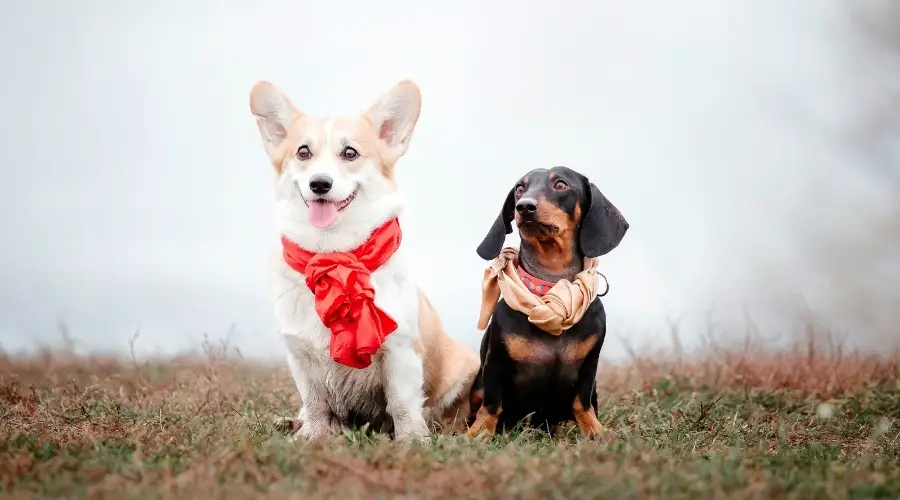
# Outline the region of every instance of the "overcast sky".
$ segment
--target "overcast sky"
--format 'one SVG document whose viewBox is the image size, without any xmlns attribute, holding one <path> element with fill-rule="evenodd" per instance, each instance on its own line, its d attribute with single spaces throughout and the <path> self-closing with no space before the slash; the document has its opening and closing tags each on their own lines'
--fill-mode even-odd
<svg viewBox="0 0 900 500">
<path fill-rule="evenodd" d="M 746 305 L 759 323 L 777 325 L 788 297 L 803 297 L 815 309 L 820 282 L 802 270 L 800 243 L 808 227 L 830 223 L 839 231 L 851 207 L 857 218 L 883 205 L 885 192 L 851 173 L 851 160 L 807 124 L 841 122 L 848 95 L 838 49 L 842 31 L 840 2 L 807 1 L 563 2 L 526 8 L 522 2 L 304 1 L 269 2 L 92 0 L 4 2 L 0 10 L 0 87 L 4 100 L 0 231 L 5 237 L 0 263 L 0 343 L 15 350 L 58 341 L 57 321 L 64 321 L 83 349 L 122 349 L 140 327 L 139 350 L 169 352 L 197 347 L 205 332 L 216 338 L 235 325 L 234 343 L 246 354 L 280 355 L 266 280 L 266 253 L 277 240 L 273 230 L 272 174 L 248 106 L 248 91 L 259 78 L 274 81 L 309 115 L 360 113 L 399 79 L 412 78 L 423 90 L 423 110 L 408 153 L 398 164 L 399 181 L 411 201 L 401 221 L 412 265 L 452 335 L 476 349 L 479 282 L 485 264 L 474 252 L 516 178 L 532 168 L 567 165 L 588 175 L 623 213 L 632 226 L 621 245 L 601 261 L 610 283 L 608 357 L 622 354 L 621 337 L 636 344 L 667 345 L 669 321 L 680 321 L 683 339 L 698 339 L 710 310 L 725 327 L 741 323 Z M 777 288 L 759 277 L 778 275 Z"/>
</svg>

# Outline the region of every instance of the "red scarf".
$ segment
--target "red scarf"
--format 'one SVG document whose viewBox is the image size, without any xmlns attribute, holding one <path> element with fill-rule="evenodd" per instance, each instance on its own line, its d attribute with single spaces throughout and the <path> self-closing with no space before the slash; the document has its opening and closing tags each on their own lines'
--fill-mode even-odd
<svg viewBox="0 0 900 500">
<path fill-rule="evenodd" d="M 316 311 L 324 325 L 331 330 L 330 354 L 336 362 L 355 368 L 367 368 L 371 363 L 371 359 L 384 342 L 387 335 L 396 330 L 397 324 L 391 317 L 374 304 L 375 291 L 371 283 L 371 273 L 380 267 L 395 253 L 401 242 L 401 233 L 399 221 L 395 217 L 380 227 L 359 247 L 351 252 L 329 253 L 313 253 L 282 236 L 283 256 L 286 263 L 293 269 L 305 276 L 307 286 L 314 294 Z"/>
</svg>

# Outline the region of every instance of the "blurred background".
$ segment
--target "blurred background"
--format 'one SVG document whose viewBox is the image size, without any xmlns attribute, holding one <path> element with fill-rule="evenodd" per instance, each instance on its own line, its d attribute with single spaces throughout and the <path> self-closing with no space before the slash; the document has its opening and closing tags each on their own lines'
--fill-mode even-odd
<svg viewBox="0 0 900 500">
<path fill-rule="evenodd" d="M 281 356 L 266 279 L 267 252 L 278 242 L 273 225 L 272 175 L 248 106 L 248 90 L 260 78 L 276 82 L 306 114 L 359 114 L 396 81 L 409 77 L 421 86 L 425 104 L 408 154 L 398 164 L 399 182 L 411 201 L 402 220 L 413 268 L 453 336 L 476 349 L 481 262 L 474 251 L 516 179 L 531 168 L 567 165 L 591 177 L 632 224 L 622 244 L 601 262 L 612 288 L 605 300 L 610 327 L 604 356 L 615 360 L 633 349 L 670 348 L 674 329 L 684 348 L 699 347 L 712 336 L 723 342 L 742 342 L 747 333 L 765 342 L 781 343 L 812 324 L 861 348 L 882 349 L 899 336 L 900 301 L 900 2 L 853 0 L 643 2 L 569 1 L 550 5 L 515 2 L 297 2 L 33 0 L 0 4 L 0 89 L 5 101 L 0 133 L 1 158 L 0 347 L 17 352 L 61 342 L 61 324 L 79 351 L 125 351 L 138 329 L 137 352 L 168 354 L 196 349 L 205 337 L 225 337 L 246 356 Z"/>
</svg>

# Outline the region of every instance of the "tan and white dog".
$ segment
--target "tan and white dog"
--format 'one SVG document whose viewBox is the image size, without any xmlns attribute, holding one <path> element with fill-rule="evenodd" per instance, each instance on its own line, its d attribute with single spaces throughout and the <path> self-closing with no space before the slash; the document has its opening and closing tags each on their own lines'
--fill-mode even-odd
<svg viewBox="0 0 900 500">
<path fill-rule="evenodd" d="M 303 402 L 293 428 L 300 427 L 294 438 L 315 439 L 328 436 L 332 430 L 362 425 L 393 434 L 398 441 L 427 437 L 431 422 L 463 421 L 468 414 L 468 394 L 480 362 L 475 354 L 448 336 L 432 306 L 411 278 L 403 257 L 397 220 L 405 203 L 394 180 L 394 164 L 406 152 L 420 112 L 421 94 L 416 84 L 403 80 L 388 91 L 361 117 L 312 118 L 299 111 L 282 91 L 269 82 L 257 82 L 250 93 L 250 105 L 268 155 L 276 173 L 276 226 L 283 243 L 270 263 L 277 330 L 287 346 L 289 367 Z M 360 346 L 351 362 L 339 362 L 337 351 L 365 341 L 352 338 L 358 328 L 361 339 L 368 326 L 347 318 L 356 314 L 384 327 L 380 333 L 369 335 L 375 344 L 366 354 Z M 360 249 L 379 245 L 376 236 L 395 245 L 384 252 L 386 261 L 366 265 Z M 396 233 L 383 237 L 391 224 Z"/>
</svg>

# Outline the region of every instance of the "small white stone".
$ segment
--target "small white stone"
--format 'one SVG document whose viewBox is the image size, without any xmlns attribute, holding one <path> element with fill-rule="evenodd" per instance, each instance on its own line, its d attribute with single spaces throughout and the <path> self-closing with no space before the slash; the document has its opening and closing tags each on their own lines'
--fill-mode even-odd
<svg viewBox="0 0 900 500">
<path fill-rule="evenodd" d="M 876 436 L 881 436 L 887 433 L 890 429 L 892 425 L 892 420 L 885 417 L 882 417 L 878 423 L 876 427 L 875 432 Z"/>
<path fill-rule="evenodd" d="M 823 420 L 826 420 L 832 418 L 835 408 L 833 404 L 827 403 L 820 403 L 817 408 L 817 417 Z"/>
</svg>

